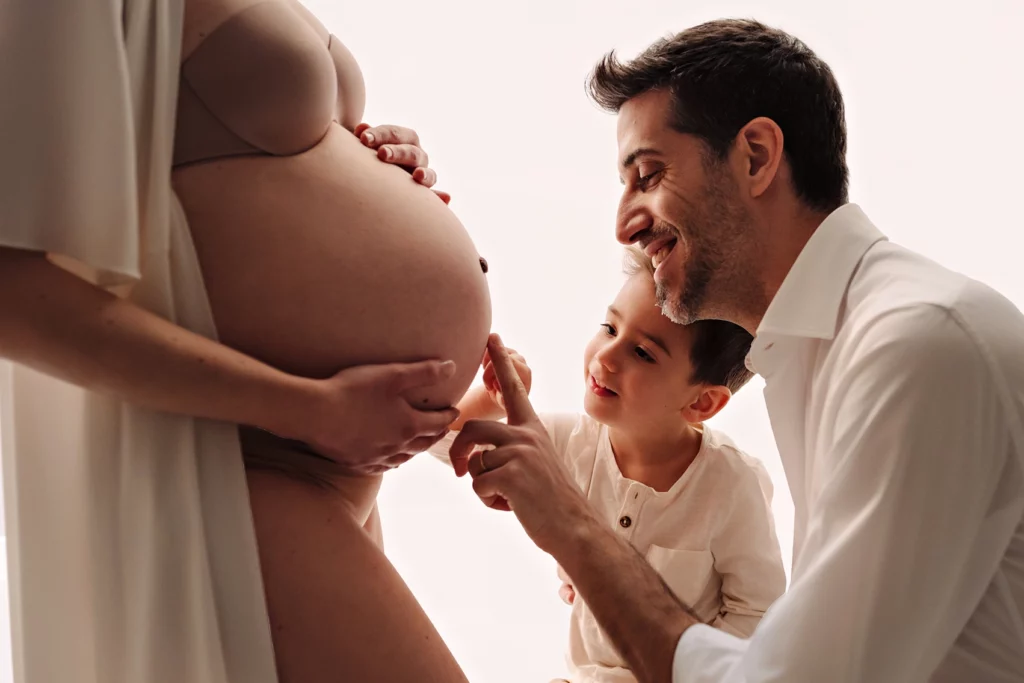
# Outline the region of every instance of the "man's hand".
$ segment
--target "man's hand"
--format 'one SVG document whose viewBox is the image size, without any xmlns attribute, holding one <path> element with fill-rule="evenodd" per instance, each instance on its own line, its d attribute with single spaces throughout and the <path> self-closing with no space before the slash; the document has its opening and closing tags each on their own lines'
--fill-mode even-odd
<svg viewBox="0 0 1024 683">
<path fill-rule="evenodd" d="M 409 171 L 415 181 L 429 188 L 433 187 L 437 180 L 436 172 L 428 167 L 429 157 L 420 145 L 420 141 L 416 132 L 408 128 L 391 125 L 372 127 L 364 122 L 355 128 L 354 133 L 364 145 L 377 151 L 378 160 L 400 166 Z M 434 190 L 435 194 L 447 205 L 452 197 L 446 192 Z"/>
<path fill-rule="evenodd" d="M 493 334 L 487 346 L 506 406 L 508 423 L 469 421 L 449 450 L 458 475 L 469 469 L 477 495 L 491 507 L 511 509 L 536 545 L 553 556 L 571 578 L 573 592 L 581 597 L 641 683 L 670 681 L 673 657 L 681 632 L 699 622 L 675 596 L 659 575 L 633 547 L 594 515 L 583 495 L 556 454 L 552 442 L 532 408 L 508 352 Z M 473 450 L 478 446 L 494 446 L 493 450 L 481 452 Z"/>
<path fill-rule="evenodd" d="M 559 458 L 547 433 L 534 411 L 512 360 L 497 335 L 492 335 L 488 344 L 488 351 L 506 408 L 508 424 L 486 421 L 468 421 L 450 448 L 450 456 L 457 475 L 472 474 L 474 491 L 488 507 L 513 511 L 528 534 L 538 547 L 550 553 L 583 522 L 594 521 L 590 507 Z M 493 446 L 493 450 L 477 451 L 478 446 Z"/>
</svg>

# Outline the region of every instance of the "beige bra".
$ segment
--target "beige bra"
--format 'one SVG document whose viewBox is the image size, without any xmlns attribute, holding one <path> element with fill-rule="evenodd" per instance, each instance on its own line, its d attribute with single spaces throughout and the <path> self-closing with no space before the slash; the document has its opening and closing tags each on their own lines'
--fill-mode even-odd
<svg viewBox="0 0 1024 683">
<path fill-rule="evenodd" d="M 350 53 L 332 36 L 325 42 L 311 24 L 286 2 L 270 1 L 251 6 L 219 25 L 184 62 L 181 67 L 173 166 L 239 155 L 293 155 L 312 148 L 325 135 L 332 121 L 339 121 L 343 105 L 361 117 L 364 96 L 362 78 Z"/>
</svg>

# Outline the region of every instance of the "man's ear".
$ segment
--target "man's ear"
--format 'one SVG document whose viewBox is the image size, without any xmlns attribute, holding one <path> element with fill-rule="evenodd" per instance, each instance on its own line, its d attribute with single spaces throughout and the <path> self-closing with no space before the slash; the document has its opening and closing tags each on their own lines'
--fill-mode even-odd
<svg viewBox="0 0 1024 683">
<path fill-rule="evenodd" d="M 780 127 L 771 119 L 766 117 L 759 117 L 750 121 L 738 132 L 734 142 L 734 148 L 732 153 L 739 172 L 738 182 L 748 195 L 753 198 L 759 197 L 767 191 L 777 177 L 784 155 L 784 137 Z"/>
</svg>

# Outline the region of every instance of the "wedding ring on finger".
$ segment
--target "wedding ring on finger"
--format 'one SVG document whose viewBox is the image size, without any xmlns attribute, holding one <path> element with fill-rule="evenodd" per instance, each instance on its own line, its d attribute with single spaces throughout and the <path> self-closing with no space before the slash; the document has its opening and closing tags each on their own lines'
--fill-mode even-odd
<svg viewBox="0 0 1024 683">
<path fill-rule="evenodd" d="M 489 471 L 493 468 L 488 467 L 485 459 L 487 453 L 494 449 L 492 447 L 484 447 L 479 449 L 480 459 L 480 464 L 481 474 L 485 472 Z"/>
</svg>

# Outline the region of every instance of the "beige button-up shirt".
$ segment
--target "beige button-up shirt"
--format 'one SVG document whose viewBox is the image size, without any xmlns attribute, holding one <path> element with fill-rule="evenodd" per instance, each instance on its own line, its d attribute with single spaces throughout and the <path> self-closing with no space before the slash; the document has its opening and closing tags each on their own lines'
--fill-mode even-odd
<svg viewBox="0 0 1024 683">
<path fill-rule="evenodd" d="M 691 465 L 668 491 L 662 492 L 622 476 L 615 459 L 606 427 L 585 415 L 540 415 L 555 446 L 598 515 L 642 553 L 681 600 L 706 622 L 736 636 L 749 636 L 770 604 L 785 591 L 786 578 L 771 511 L 772 484 L 762 463 L 739 450 L 725 435 L 704 427 L 700 450 Z M 573 683 L 612 683 L 636 681 L 585 603 L 578 595 L 572 607 L 567 660 Z M 444 460 L 455 435 L 449 435 L 430 451 Z"/>
</svg>

